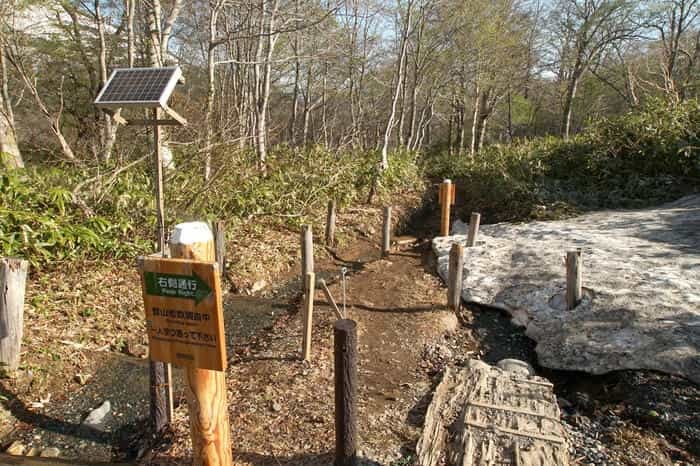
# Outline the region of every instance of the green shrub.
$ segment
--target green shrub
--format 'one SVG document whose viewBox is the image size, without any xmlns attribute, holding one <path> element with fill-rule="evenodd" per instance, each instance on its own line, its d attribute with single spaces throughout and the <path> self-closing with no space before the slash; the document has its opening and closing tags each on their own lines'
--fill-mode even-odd
<svg viewBox="0 0 700 466">
<path fill-rule="evenodd" d="M 108 166 L 90 170 L 71 166 L 55 168 L 39 166 L 23 170 L 0 172 L 0 256 L 15 256 L 27 258 L 34 264 L 81 258 L 95 259 L 132 256 L 154 248 L 155 217 L 150 165 L 143 162 L 112 177 Z M 343 206 L 365 199 L 377 172 L 378 154 L 360 152 L 336 154 L 317 147 L 301 151 L 282 147 L 271 150 L 265 174 L 257 169 L 253 153 L 222 147 L 214 155 L 215 170 L 211 180 L 205 183 L 196 153 L 176 153 L 177 172 L 166 173 L 165 190 L 167 224 L 188 220 L 226 219 L 232 232 L 238 223 L 254 219 L 260 228 L 294 227 L 315 217 L 320 218 L 329 199 L 334 198 Z M 391 166 L 379 179 L 379 197 L 410 190 L 422 190 L 422 177 L 413 153 L 392 154 Z M 79 186 L 81 202 L 74 202 L 72 192 Z M 86 183 L 91 178 L 100 181 Z"/>
<path fill-rule="evenodd" d="M 458 179 L 464 191 L 467 210 L 480 210 L 489 221 L 514 220 L 532 218 L 555 218 L 584 210 L 602 208 L 636 208 L 667 201 L 697 190 L 700 186 L 700 106 L 696 99 L 677 105 L 655 100 L 639 111 L 593 123 L 589 129 L 568 141 L 552 137 L 540 138 L 508 146 L 497 145 L 488 147 L 474 158 L 467 156 L 450 156 L 443 152 L 428 157 L 426 167 L 433 177 Z"/>
<path fill-rule="evenodd" d="M 44 168 L 40 171 L 36 169 L 0 173 L 0 255 L 26 258 L 33 264 L 85 257 L 124 257 L 144 248 L 144 243 L 134 233 L 133 223 L 124 218 L 110 218 L 100 215 L 86 215 L 73 204 L 71 191 L 66 183 L 66 174 L 64 170 Z"/>
</svg>

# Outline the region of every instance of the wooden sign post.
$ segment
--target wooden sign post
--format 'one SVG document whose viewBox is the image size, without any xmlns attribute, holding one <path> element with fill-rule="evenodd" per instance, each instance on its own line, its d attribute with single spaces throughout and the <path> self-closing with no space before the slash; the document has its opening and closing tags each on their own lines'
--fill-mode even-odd
<svg viewBox="0 0 700 466">
<path fill-rule="evenodd" d="M 455 201 L 455 186 L 449 179 L 445 179 L 440 185 L 439 196 L 439 202 L 441 206 L 440 236 L 448 236 L 450 231 L 450 211 L 451 205 L 453 205 Z"/>
<path fill-rule="evenodd" d="M 218 275 L 218 266 L 214 263 L 177 259 L 167 259 L 150 256 L 142 259 L 142 268 L 145 306 L 151 359 L 186 367 L 194 367 L 220 371 L 224 370 L 226 365 L 224 336 L 220 298 L 220 279 Z"/>
<path fill-rule="evenodd" d="M 169 259 L 150 256 L 140 259 L 143 290 L 151 359 L 175 364 L 185 368 L 186 382 L 194 465 L 232 465 L 230 428 L 228 420 L 227 392 L 225 378 L 226 361 L 220 274 L 215 259 L 213 236 L 208 226 L 200 221 L 177 225 L 171 236 L 170 249 L 173 258 Z"/>
</svg>

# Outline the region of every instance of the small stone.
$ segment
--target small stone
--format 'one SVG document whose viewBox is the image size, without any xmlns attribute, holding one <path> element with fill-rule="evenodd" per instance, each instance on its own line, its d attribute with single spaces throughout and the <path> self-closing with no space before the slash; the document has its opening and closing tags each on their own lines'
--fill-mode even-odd
<svg viewBox="0 0 700 466">
<path fill-rule="evenodd" d="M 107 415 L 111 409 L 111 405 L 108 400 L 103 402 L 99 407 L 91 411 L 85 419 L 83 423 L 85 425 L 93 427 L 101 427 L 104 422 Z"/>
<path fill-rule="evenodd" d="M 275 402 L 273 402 L 271 406 L 272 410 L 272 411 L 277 412 L 281 411 L 282 407 L 279 403 Z"/>
<path fill-rule="evenodd" d="M 50 458 L 58 458 L 60 454 L 60 450 L 58 448 L 54 447 L 48 447 L 50 448 L 46 448 L 42 451 L 40 455 L 41 457 Z"/>
<path fill-rule="evenodd" d="M 534 368 L 528 363 L 524 361 L 516 359 L 503 359 L 497 363 L 497 367 L 505 371 L 526 376 L 530 376 L 535 375 Z"/>
<path fill-rule="evenodd" d="M 251 293 L 256 293 L 266 288 L 268 284 L 267 281 L 263 280 L 259 280 L 254 283 L 251 289 Z"/>
<path fill-rule="evenodd" d="M 16 440 L 6 449 L 6 453 L 16 456 L 20 456 L 23 454 L 26 447 L 21 441 L 17 440 Z"/>
</svg>

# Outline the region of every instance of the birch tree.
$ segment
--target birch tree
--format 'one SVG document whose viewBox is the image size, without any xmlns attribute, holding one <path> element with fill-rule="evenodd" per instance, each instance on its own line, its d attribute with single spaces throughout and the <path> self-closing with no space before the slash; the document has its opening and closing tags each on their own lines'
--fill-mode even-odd
<svg viewBox="0 0 700 466">
<path fill-rule="evenodd" d="M 8 73 L 2 37 L 2 29 L 0 29 L 0 158 L 3 166 L 9 169 L 24 168 L 24 163 L 18 146 L 12 104 L 8 88 Z"/>
<path fill-rule="evenodd" d="M 677 101 L 681 101 L 686 98 L 696 72 L 700 58 L 700 0 L 662 0 L 653 2 L 650 6 L 650 18 L 647 23 L 658 36 L 660 44 L 660 65 L 664 91 L 668 96 Z"/>
<path fill-rule="evenodd" d="M 395 125 L 397 105 L 405 76 L 406 60 L 409 36 L 412 32 L 413 24 L 413 12 L 414 0 L 408 0 L 405 6 L 405 11 L 402 11 L 402 6 L 399 0 L 398 5 L 399 18 L 403 17 L 399 30 L 398 53 L 394 83 L 393 94 L 389 116 L 385 129 L 381 154 L 380 171 L 388 169 L 389 165 L 388 151 L 391 135 Z"/>
<path fill-rule="evenodd" d="M 555 5 L 549 21 L 555 26 L 553 32 L 560 42 L 557 52 L 559 67 L 558 76 L 564 87 L 562 105 L 561 135 L 568 140 L 571 132 L 574 100 L 582 77 L 589 67 L 614 45 L 632 39 L 638 31 L 639 24 L 636 19 L 638 2 L 627 0 L 559 0 Z"/>
</svg>

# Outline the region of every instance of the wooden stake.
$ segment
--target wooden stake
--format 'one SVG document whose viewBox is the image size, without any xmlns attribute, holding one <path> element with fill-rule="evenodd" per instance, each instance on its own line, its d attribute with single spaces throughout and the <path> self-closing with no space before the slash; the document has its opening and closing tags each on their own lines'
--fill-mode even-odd
<svg viewBox="0 0 700 466">
<path fill-rule="evenodd" d="M 480 223 L 480 213 L 472 213 L 470 220 L 467 240 L 466 247 L 472 247 L 476 244 Z"/>
<path fill-rule="evenodd" d="M 150 410 L 153 432 L 160 432 L 168 425 L 173 416 L 173 409 L 171 368 L 166 367 L 167 365 L 158 361 L 150 361 L 149 365 L 150 385 Z M 165 225 L 164 202 L 163 174 L 161 144 L 161 131 L 159 126 L 154 126 L 154 178 L 157 225 L 156 230 L 158 245 L 158 250 L 163 256 L 167 257 L 165 246 Z M 160 113 L 158 109 L 153 109 L 153 119 L 158 119 Z"/>
<path fill-rule="evenodd" d="M 0 368 L 10 372 L 17 370 L 20 362 L 20 353 L 23 334 L 23 314 L 26 285 L 26 279 L 28 268 L 28 262 L 20 259 L 2 258 L 0 264 Z"/>
<path fill-rule="evenodd" d="M 568 251 L 566 259 L 567 281 L 567 308 L 570 310 L 575 308 L 580 302 L 583 296 L 582 289 L 582 252 L 580 248 L 574 251 Z"/>
<path fill-rule="evenodd" d="M 456 312 L 459 310 L 461 303 L 461 297 L 463 278 L 464 256 L 464 247 L 460 244 L 455 243 L 452 246 L 449 257 L 448 282 L 448 306 Z"/>
<path fill-rule="evenodd" d="M 382 257 L 386 257 L 390 255 L 391 228 L 392 226 L 392 207 L 388 206 L 383 208 L 383 225 L 382 248 Z"/>
<path fill-rule="evenodd" d="M 218 263 L 221 276 L 225 277 L 226 259 L 225 230 L 225 223 L 221 220 L 213 222 L 213 226 L 215 241 L 215 250 L 216 262 Z"/>
<path fill-rule="evenodd" d="M 355 321 L 347 319 L 342 319 L 335 322 L 334 327 L 334 358 L 335 380 L 335 414 L 336 446 L 334 466 L 354 466 L 358 465 L 357 450 L 357 391 L 358 387 L 357 366 L 357 326 Z"/>
<path fill-rule="evenodd" d="M 326 223 L 325 238 L 325 242 L 326 246 L 330 247 L 334 247 L 335 243 L 336 216 L 336 202 L 332 200 L 328 202 L 327 218 Z"/>
<path fill-rule="evenodd" d="M 454 199 L 453 186 L 451 180 L 445 179 L 440 187 L 439 197 L 439 201 L 441 205 L 441 217 L 440 236 L 448 236 L 450 231 L 450 209 Z"/>
<path fill-rule="evenodd" d="M 227 389 L 224 372 L 190 368 L 186 368 L 186 393 L 188 405 L 193 453 L 193 466 L 221 466 L 232 465 L 231 437 L 228 414 Z M 215 250 L 213 236 L 207 225 L 201 222 L 192 222 L 177 225 L 171 236 L 170 248 L 172 257 L 211 262 L 215 262 Z"/>
<path fill-rule="evenodd" d="M 343 319 L 344 317 L 337 305 L 324 279 L 320 279 L 319 282 L 326 298 L 328 302 L 332 307 L 338 319 Z"/>
<path fill-rule="evenodd" d="M 310 362 L 311 354 L 311 343 L 312 337 L 313 315 L 314 300 L 315 288 L 315 274 L 312 272 L 308 272 L 305 277 L 305 287 L 306 291 L 303 318 L 303 328 L 302 351 L 303 359 Z"/>
<path fill-rule="evenodd" d="M 301 276 L 301 281 L 302 293 L 306 293 L 305 278 L 308 273 L 314 273 L 313 240 L 312 229 L 311 225 L 303 225 L 301 232 L 301 245 L 302 253 Z"/>
</svg>

